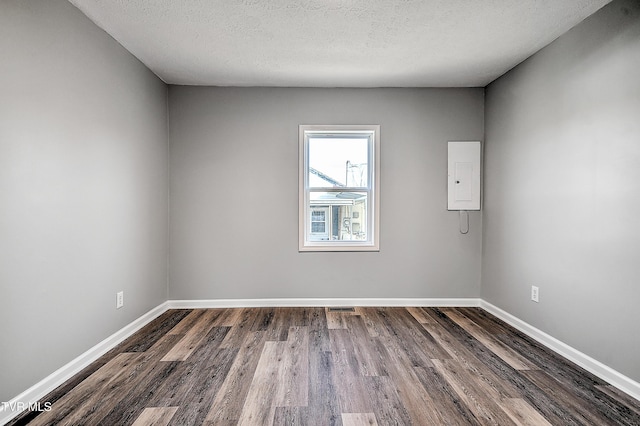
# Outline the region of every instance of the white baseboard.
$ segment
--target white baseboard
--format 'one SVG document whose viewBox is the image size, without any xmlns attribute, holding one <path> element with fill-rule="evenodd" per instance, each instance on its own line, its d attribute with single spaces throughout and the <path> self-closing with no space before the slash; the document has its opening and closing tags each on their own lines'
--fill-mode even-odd
<svg viewBox="0 0 640 426">
<path fill-rule="evenodd" d="M 51 374 L 14 398 L 6 404 L 0 404 L 0 425 L 4 425 L 22 412 L 20 411 L 12 411 L 10 407 L 22 406 L 36 403 L 56 388 L 61 385 L 76 374 L 137 331 L 169 309 L 166 301 L 124 327 Z"/>
<path fill-rule="evenodd" d="M 545 346 L 619 389 L 636 399 L 640 400 L 640 383 L 639 383 L 568 345 L 548 334 L 538 329 L 488 302 L 481 300 L 480 307 L 500 319 L 534 339 Z"/>
<path fill-rule="evenodd" d="M 262 299 L 222 299 L 200 300 L 171 300 L 167 302 L 170 309 L 195 309 L 218 308 L 255 307 L 345 307 L 349 306 L 392 307 L 410 307 L 414 306 L 425 307 L 479 307 L 481 300 L 477 298 L 266 298 Z"/>
</svg>

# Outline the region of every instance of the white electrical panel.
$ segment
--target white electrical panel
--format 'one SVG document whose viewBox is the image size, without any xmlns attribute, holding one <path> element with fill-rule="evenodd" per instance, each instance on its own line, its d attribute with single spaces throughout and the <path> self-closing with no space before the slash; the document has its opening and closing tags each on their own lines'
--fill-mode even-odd
<svg viewBox="0 0 640 426">
<path fill-rule="evenodd" d="M 481 169 L 481 149 L 479 141 L 450 141 L 448 144 L 448 210 L 480 210 L 480 198 L 481 188 L 480 183 Z"/>
</svg>

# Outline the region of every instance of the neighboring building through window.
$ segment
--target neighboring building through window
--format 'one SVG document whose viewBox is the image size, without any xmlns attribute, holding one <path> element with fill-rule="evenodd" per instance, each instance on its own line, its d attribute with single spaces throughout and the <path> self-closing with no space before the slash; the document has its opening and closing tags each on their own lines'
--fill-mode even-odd
<svg viewBox="0 0 640 426">
<path fill-rule="evenodd" d="M 302 125 L 299 130 L 300 146 L 300 212 L 299 216 L 300 234 L 299 251 L 352 251 L 379 250 L 378 234 L 379 190 L 379 125 L 355 126 L 326 126 Z"/>
</svg>

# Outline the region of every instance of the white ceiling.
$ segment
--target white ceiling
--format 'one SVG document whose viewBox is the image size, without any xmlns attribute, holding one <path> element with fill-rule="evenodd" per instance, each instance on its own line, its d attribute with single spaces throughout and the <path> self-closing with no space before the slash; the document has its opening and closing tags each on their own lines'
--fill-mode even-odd
<svg viewBox="0 0 640 426">
<path fill-rule="evenodd" d="M 546 45 L 606 4 L 609 0 L 110 0 L 69 0 L 166 82 L 171 84 L 233 86 L 350 87 L 483 87 Z"/>
</svg>

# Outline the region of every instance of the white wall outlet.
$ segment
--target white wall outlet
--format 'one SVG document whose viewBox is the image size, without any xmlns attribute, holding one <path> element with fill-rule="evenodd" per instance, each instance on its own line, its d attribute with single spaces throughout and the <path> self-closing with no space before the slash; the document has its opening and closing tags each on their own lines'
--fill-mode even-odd
<svg viewBox="0 0 640 426">
<path fill-rule="evenodd" d="M 535 302 L 539 302 L 539 288 L 536 286 L 532 286 L 531 289 L 531 300 Z"/>
<path fill-rule="evenodd" d="M 122 291 L 116 293 L 116 308 L 119 309 L 123 307 L 124 303 L 124 292 Z"/>
</svg>

